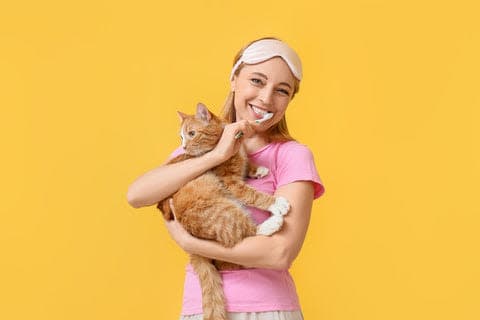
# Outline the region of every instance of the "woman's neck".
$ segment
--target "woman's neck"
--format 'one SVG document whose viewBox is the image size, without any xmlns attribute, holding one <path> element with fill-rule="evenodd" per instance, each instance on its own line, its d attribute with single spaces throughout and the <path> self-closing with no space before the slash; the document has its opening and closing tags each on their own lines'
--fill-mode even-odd
<svg viewBox="0 0 480 320">
<path fill-rule="evenodd" d="M 253 153 L 266 145 L 270 142 L 268 138 L 268 137 L 263 136 L 259 135 L 255 135 L 247 139 L 245 139 L 243 143 L 245 148 L 245 151 L 249 154 Z"/>
</svg>

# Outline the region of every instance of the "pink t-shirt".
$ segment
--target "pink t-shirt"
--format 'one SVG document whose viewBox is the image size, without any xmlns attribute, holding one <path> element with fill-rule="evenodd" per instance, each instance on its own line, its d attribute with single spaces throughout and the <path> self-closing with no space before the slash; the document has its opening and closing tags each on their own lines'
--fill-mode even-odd
<svg viewBox="0 0 480 320">
<path fill-rule="evenodd" d="M 300 306 L 294 282 L 288 270 L 280 270 L 250 268 L 246 269 L 221 271 L 226 302 L 227 312 L 257 312 L 283 310 L 285 311 L 300 310 Z M 314 188 L 314 199 L 319 198 L 324 192 L 324 187 L 316 169 L 312 152 L 306 146 L 294 141 L 280 143 L 271 143 L 249 155 L 250 162 L 269 168 L 269 174 L 261 179 L 247 179 L 247 183 L 258 190 L 272 195 L 278 187 L 297 181 L 312 181 Z M 200 284 L 198 278 L 191 265 L 186 265 L 186 272 L 181 315 L 202 314 L 202 300 Z M 270 212 L 255 208 L 248 207 L 254 221 L 259 224 L 270 216 Z M 184 150 L 180 148 L 175 150 L 171 157 L 180 154 Z"/>
</svg>

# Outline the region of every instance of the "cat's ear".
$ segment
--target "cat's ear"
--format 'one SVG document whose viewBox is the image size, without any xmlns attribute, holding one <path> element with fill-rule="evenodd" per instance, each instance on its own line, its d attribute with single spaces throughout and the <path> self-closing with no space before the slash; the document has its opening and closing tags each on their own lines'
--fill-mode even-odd
<svg viewBox="0 0 480 320">
<path fill-rule="evenodd" d="M 205 122 L 209 122 L 211 120 L 212 116 L 210 112 L 204 104 L 200 103 L 197 104 L 197 109 L 196 118 Z"/>
<path fill-rule="evenodd" d="M 179 114 L 180 120 L 181 121 L 183 121 L 187 116 L 187 115 L 179 111 L 177 111 L 178 116 Z"/>
</svg>

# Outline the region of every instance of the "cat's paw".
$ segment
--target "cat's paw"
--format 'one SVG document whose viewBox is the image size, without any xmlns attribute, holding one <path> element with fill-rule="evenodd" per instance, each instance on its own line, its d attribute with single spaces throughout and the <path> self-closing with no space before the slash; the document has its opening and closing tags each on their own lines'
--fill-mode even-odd
<svg viewBox="0 0 480 320">
<path fill-rule="evenodd" d="M 257 235 L 262 235 L 269 236 L 278 231 L 282 227 L 283 223 L 283 217 L 279 215 L 273 215 L 270 217 L 261 224 L 257 226 Z"/>
<path fill-rule="evenodd" d="M 288 213 L 290 209 L 290 205 L 287 199 L 283 197 L 276 197 L 275 202 L 275 203 L 271 205 L 268 209 L 273 215 L 283 216 Z"/>
<path fill-rule="evenodd" d="M 260 166 L 258 167 L 257 167 L 256 171 L 249 174 L 249 177 L 252 178 L 259 179 L 264 177 L 268 175 L 269 171 L 269 169 L 265 167 L 261 166 Z"/>
</svg>

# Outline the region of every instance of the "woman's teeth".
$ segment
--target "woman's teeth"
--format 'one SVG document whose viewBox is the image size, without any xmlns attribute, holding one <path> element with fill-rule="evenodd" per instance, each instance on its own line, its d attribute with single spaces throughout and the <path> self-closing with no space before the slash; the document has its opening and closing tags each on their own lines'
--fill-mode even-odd
<svg viewBox="0 0 480 320">
<path fill-rule="evenodd" d="M 267 111 L 260 109 L 252 105 L 249 106 L 251 106 L 253 111 L 257 114 L 261 116 L 263 116 L 268 113 Z"/>
<path fill-rule="evenodd" d="M 254 121 L 258 124 L 266 121 L 272 118 L 274 113 L 266 111 L 256 107 L 250 104 L 250 106 L 256 115 L 262 118 L 260 118 Z"/>
</svg>

